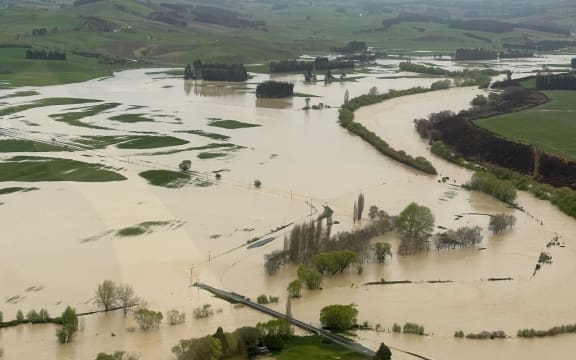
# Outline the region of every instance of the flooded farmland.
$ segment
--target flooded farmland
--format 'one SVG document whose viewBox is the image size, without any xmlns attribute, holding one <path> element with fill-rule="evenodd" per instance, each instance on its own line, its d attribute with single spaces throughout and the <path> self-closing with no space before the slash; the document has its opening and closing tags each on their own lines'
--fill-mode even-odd
<svg viewBox="0 0 576 360">
<path fill-rule="evenodd" d="M 414 156 L 426 156 L 439 171 L 438 178 L 423 174 L 387 158 L 337 124 L 338 110 L 347 90 L 352 98 L 376 87 L 379 92 L 431 85 L 437 78 L 416 77 L 396 72 L 397 61 L 385 60 L 367 71 L 351 75 L 356 81 L 307 85 L 299 74 L 274 78 L 295 82 L 299 98 L 259 101 L 253 93 L 255 84 L 269 77 L 255 74 L 246 87 L 231 84 L 190 82 L 167 76 L 157 69 L 124 71 L 110 78 L 69 85 L 34 88 L 39 94 L 24 98 L 6 98 L 3 109 L 54 97 L 92 99 L 119 105 L 79 120 L 83 123 L 60 121 L 54 115 L 83 111 L 93 103 L 30 108 L 1 118 L 4 136 L 66 146 L 66 150 L 47 153 L 22 152 L 1 154 L 4 161 L 18 155 L 55 157 L 103 165 L 127 178 L 120 182 L 4 182 L 1 187 L 34 186 L 37 190 L 0 196 L 3 235 L 0 241 L 0 306 L 5 320 L 15 318 L 17 311 L 44 308 L 57 315 L 69 304 L 81 312 L 95 310 L 94 290 L 105 279 L 131 284 L 152 310 L 165 311 L 174 308 L 191 314 L 193 309 L 209 302 L 217 312 L 210 320 L 190 320 L 181 327 L 162 326 L 158 332 L 127 332 L 136 322 L 120 313 L 82 317 L 80 333 L 72 344 L 58 345 L 52 325 L 28 325 L 0 330 L 0 341 L 7 359 L 89 359 L 103 351 L 125 350 L 141 353 L 143 359 L 170 359 L 170 349 L 181 339 L 212 334 L 219 325 L 228 330 L 266 320 L 266 316 L 245 308 L 237 308 L 191 286 L 196 280 L 254 298 L 261 294 L 281 296 L 280 304 L 271 306 L 283 311 L 287 284 L 296 277 L 296 268 L 288 267 L 272 277 L 264 273 L 264 255 L 282 247 L 285 230 L 274 234 L 274 242 L 250 250 L 243 245 L 284 225 L 314 218 L 325 204 L 334 210 L 335 231 L 344 231 L 361 225 L 351 223 L 354 200 L 362 191 L 368 205 L 376 205 L 395 215 L 412 201 L 431 208 L 437 225 L 447 228 L 474 225 L 482 226 L 484 239 L 478 248 L 428 253 L 405 257 L 396 255 L 397 237 L 393 232 L 382 237 L 393 245 L 393 258 L 384 264 L 366 264 L 361 275 L 352 272 L 324 278 L 322 291 L 307 291 L 291 304 L 294 317 L 317 325 L 320 309 L 329 304 L 357 304 L 360 320 L 383 325 L 384 332 L 359 331 L 357 341 L 375 350 L 380 342 L 434 359 L 492 359 L 568 357 L 574 345 L 570 335 L 535 340 L 509 339 L 484 341 L 453 338 L 456 329 L 467 333 L 502 330 L 513 337 L 522 328 L 546 329 L 576 320 L 575 289 L 565 282 L 576 271 L 575 222 L 548 203 L 521 192 L 518 201 L 527 213 L 517 211 L 486 195 L 461 189 L 472 173 L 433 156 L 413 128 L 413 120 L 441 110 L 466 109 L 474 96 L 485 91 L 471 87 L 455 88 L 393 99 L 357 110 L 355 119 L 393 146 Z M 138 174 L 144 171 L 162 169 L 177 171 L 182 160 L 190 160 L 196 183 L 174 189 L 152 186 Z M 86 141 L 150 135 L 175 137 L 186 143 L 172 146 L 144 148 L 120 148 L 112 142 L 105 146 L 83 146 Z M 561 56 L 490 64 L 498 68 L 514 68 L 515 76 L 541 68 L 542 64 L 563 62 Z M 513 213 L 518 220 L 515 229 L 493 237 L 488 231 L 488 214 Z M 533 277 L 533 269 L 547 243 L 557 235 L 566 246 L 550 250 L 555 261 Z M 385 330 L 408 321 L 424 324 L 428 336 L 392 334 Z M 121 230 L 151 221 L 158 225 L 138 236 L 121 236 Z M 110 119 L 126 113 L 139 115 L 152 121 L 121 122 Z M 379 280 L 413 282 L 395 285 L 363 285 Z M 309 96 L 311 104 L 329 105 L 321 110 L 302 110 Z M 234 120 L 235 128 L 216 126 L 224 120 Z M 395 351 L 394 359 L 414 358 Z M 256 178 L 262 182 L 260 190 L 252 186 Z M 490 278 L 508 278 L 512 280 L 493 282 Z M 222 174 L 222 180 L 215 180 L 215 172 Z M 453 69 L 451 63 L 435 62 Z"/>
</svg>

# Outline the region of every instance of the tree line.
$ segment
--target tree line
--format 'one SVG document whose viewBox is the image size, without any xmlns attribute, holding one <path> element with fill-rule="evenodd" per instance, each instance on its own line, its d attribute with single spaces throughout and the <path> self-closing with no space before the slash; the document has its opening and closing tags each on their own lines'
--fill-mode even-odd
<svg viewBox="0 0 576 360">
<path fill-rule="evenodd" d="M 397 150 L 393 148 L 384 140 L 375 133 L 369 130 L 361 124 L 354 121 L 354 111 L 361 107 L 378 103 L 396 97 L 427 92 L 431 90 L 421 87 L 416 87 L 411 89 L 396 91 L 398 90 L 391 90 L 386 94 L 364 95 L 351 99 L 343 105 L 339 113 L 339 124 L 351 132 L 359 136 L 374 147 L 383 154 L 399 162 L 429 174 L 436 175 L 437 171 L 429 161 L 423 157 L 413 157 L 401 150 Z"/>
<path fill-rule="evenodd" d="M 304 72 L 318 70 L 325 70 L 350 69 L 354 68 L 354 60 L 331 60 L 325 57 L 318 57 L 313 61 L 291 60 L 283 60 L 275 62 L 270 62 L 270 72 L 274 73 L 297 72 L 295 71 Z"/>
<path fill-rule="evenodd" d="M 294 84 L 289 82 L 269 81 L 265 81 L 257 86 L 256 91 L 256 98 L 278 98 L 289 97 L 293 96 L 294 92 Z"/>
<path fill-rule="evenodd" d="M 243 64 L 205 64 L 200 60 L 196 60 L 192 65 L 188 64 L 184 70 L 184 79 L 199 79 L 209 81 L 243 82 L 248 80 L 248 73 Z"/>
<path fill-rule="evenodd" d="M 539 90 L 576 90 L 576 74 L 572 73 L 568 73 L 564 74 L 539 74 L 536 78 L 536 88 Z M 571 66 L 576 66 L 576 59 L 572 59 Z"/>
<path fill-rule="evenodd" d="M 33 49 L 32 49 L 28 49 L 25 54 L 26 59 L 42 60 L 54 60 L 65 61 L 67 60 L 67 56 L 65 52 L 58 50 Z"/>
</svg>

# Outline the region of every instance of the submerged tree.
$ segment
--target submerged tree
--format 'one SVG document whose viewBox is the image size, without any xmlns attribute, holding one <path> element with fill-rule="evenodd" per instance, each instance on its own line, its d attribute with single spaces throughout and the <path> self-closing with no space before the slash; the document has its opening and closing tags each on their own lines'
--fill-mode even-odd
<svg viewBox="0 0 576 360">
<path fill-rule="evenodd" d="M 61 318 L 61 327 L 55 332 L 59 342 L 63 344 L 71 342 L 75 334 L 78 330 L 78 318 L 74 309 L 68 306 L 62 314 L 60 320 Z"/>
<path fill-rule="evenodd" d="M 514 226 L 516 222 L 515 216 L 506 214 L 496 214 L 498 215 L 491 216 L 490 220 L 489 229 L 494 235 L 496 235 Z"/>
<path fill-rule="evenodd" d="M 133 288 L 127 284 L 117 286 L 116 291 L 116 297 L 118 305 L 122 308 L 124 315 L 126 316 L 128 309 L 132 307 L 137 305 L 140 300 L 135 294 Z"/>
<path fill-rule="evenodd" d="M 387 256 L 392 256 L 391 247 L 390 243 L 384 242 L 379 242 L 374 244 L 374 249 L 376 261 L 379 263 L 384 263 Z"/>
<path fill-rule="evenodd" d="M 302 281 L 297 279 L 293 281 L 288 285 L 288 289 L 287 287 L 289 297 L 296 298 L 297 298 L 301 297 Z"/>
<path fill-rule="evenodd" d="M 118 300 L 117 295 L 116 285 L 113 281 L 109 280 L 105 280 L 102 284 L 98 285 L 96 292 L 96 302 L 98 306 L 103 307 L 106 312 L 110 311 L 110 309 L 116 305 Z"/>
<path fill-rule="evenodd" d="M 431 236 L 434 226 L 435 219 L 429 208 L 414 203 L 410 203 L 401 213 L 396 220 L 395 224 L 398 231 L 401 236 L 401 244 L 398 252 L 402 255 L 406 255 L 428 250 L 428 246 L 427 239 Z"/>
<path fill-rule="evenodd" d="M 321 311 L 320 316 L 320 321 L 323 327 L 331 330 L 338 331 L 343 331 L 348 330 L 355 326 L 357 321 L 358 311 L 354 306 L 350 305 L 332 305 L 324 307 Z"/>
<path fill-rule="evenodd" d="M 143 308 L 141 308 L 134 313 L 134 317 L 138 324 L 141 330 L 146 331 L 159 328 L 160 324 L 163 319 L 163 315 L 161 312 L 157 312 Z"/>
</svg>

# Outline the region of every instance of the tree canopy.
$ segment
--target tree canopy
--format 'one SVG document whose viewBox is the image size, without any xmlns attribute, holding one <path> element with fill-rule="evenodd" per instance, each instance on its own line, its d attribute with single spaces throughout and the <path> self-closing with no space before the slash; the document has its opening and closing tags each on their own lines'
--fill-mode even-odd
<svg viewBox="0 0 576 360">
<path fill-rule="evenodd" d="M 351 305 L 331 305 L 324 307 L 321 311 L 320 316 L 320 320 L 323 327 L 332 330 L 337 331 L 341 331 L 348 330 L 352 328 L 356 325 L 358 310 Z"/>
</svg>

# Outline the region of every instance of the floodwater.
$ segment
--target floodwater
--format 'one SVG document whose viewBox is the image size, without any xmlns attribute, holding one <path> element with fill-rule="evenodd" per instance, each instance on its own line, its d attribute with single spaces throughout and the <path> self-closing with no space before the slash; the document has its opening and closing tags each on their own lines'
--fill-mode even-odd
<svg viewBox="0 0 576 360">
<path fill-rule="evenodd" d="M 22 113 L 25 117 L 2 119 L 2 127 L 28 138 L 69 142 L 82 135 L 123 135 L 146 132 L 170 135 L 191 141 L 175 154 L 155 154 L 166 149 L 136 150 L 107 149 L 49 154 L 122 168 L 127 181 L 116 183 L 37 183 L 38 191 L 1 196 L 2 237 L 0 243 L 0 307 L 6 320 L 14 318 L 17 310 L 46 308 L 55 316 L 68 304 L 80 311 L 94 310 L 93 295 L 97 284 L 106 279 L 131 284 L 152 310 L 166 311 L 173 308 L 187 312 L 187 324 L 177 327 L 162 326 L 158 332 L 127 332 L 135 321 L 118 313 L 83 317 L 80 332 L 71 345 L 57 344 L 52 325 L 23 326 L 0 330 L 0 343 L 7 359 L 93 359 L 99 351 L 123 350 L 141 353 L 144 359 L 170 359 L 170 349 L 180 339 L 207 335 L 221 326 L 229 330 L 267 320 L 264 315 L 220 301 L 189 285 L 197 280 L 255 298 L 261 294 L 281 296 L 280 303 L 272 307 L 284 309 L 286 285 L 295 278 L 296 269 L 290 266 L 271 278 L 263 272 L 263 255 L 282 247 L 282 231 L 270 245 L 250 250 L 239 246 L 286 223 L 303 221 L 327 204 L 335 211 L 336 231 L 351 229 L 353 202 L 361 191 L 367 201 L 395 215 L 413 200 L 432 209 L 437 225 L 452 228 L 472 224 L 487 228 L 488 216 L 476 214 L 513 213 L 518 219 L 515 229 L 495 237 L 484 230 L 483 248 L 430 253 L 408 257 L 393 256 L 385 265 L 365 265 L 363 274 L 350 273 L 324 279 L 322 291 L 307 292 L 291 305 L 295 318 L 317 324 L 320 308 L 333 303 L 357 304 L 360 320 L 389 329 L 393 323 L 416 322 L 424 325 L 429 336 L 422 337 L 365 331 L 358 333 L 360 342 L 375 349 L 382 342 L 436 359 L 512 359 L 568 358 L 574 348 L 572 336 L 531 340 L 516 339 L 487 341 L 453 339 L 453 331 L 503 330 L 513 336 L 519 328 L 544 329 L 576 320 L 575 290 L 566 280 L 576 271 L 575 222 L 547 203 L 522 193 L 518 200 L 528 213 L 512 210 L 490 197 L 454 186 L 465 183 L 472 173 L 433 156 L 415 132 L 412 121 L 435 111 L 464 109 L 481 89 L 459 88 L 394 99 L 358 110 L 355 118 L 399 150 L 430 159 L 441 175 L 430 177 L 388 159 L 337 125 L 337 107 L 342 103 L 346 89 L 353 98 L 375 86 L 380 91 L 430 85 L 436 78 L 400 78 L 387 60 L 367 72 L 349 76 L 363 77 L 355 82 L 307 85 L 296 75 L 274 77 L 296 82 L 296 92 L 312 95 L 310 104 L 323 103 L 333 108 L 304 111 L 305 97 L 275 100 L 257 100 L 251 91 L 266 75 L 255 75 L 248 85 L 185 82 L 140 70 L 121 72 L 111 79 L 37 89 L 41 96 L 6 99 L 11 105 L 44 97 L 82 97 L 122 103 L 117 109 L 83 120 L 110 130 L 75 127 L 51 119 L 48 115 L 79 106 L 64 106 L 32 109 Z M 192 169 L 212 179 L 212 171 L 227 170 L 218 186 L 166 189 L 149 186 L 137 173 L 151 169 L 174 169 L 183 160 L 192 159 Z M 177 131 L 202 130 L 231 136 L 229 142 L 244 147 L 219 159 L 198 160 L 199 151 L 186 149 L 218 141 Z M 139 237 L 116 237 L 115 231 L 147 221 L 171 221 L 182 226 L 167 227 Z M 556 233 L 567 246 L 550 249 L 554 262 L 531 277 L 539 255 Z M 154 122 L 120 124 L 107 119 L 124 111 L 154 117 Z M 231 119 L 263 126 L 231 130 L 209 126 L 209 118 Z M 553 58 L 502 63 L 527 71 L 539 69 L 543 62 L 558 63 L 563 59 Z M 382 280 L 453 281 L 449 283 L 361 286 L 366 282 Z M 191 315 L 193 308 L 208 303 L 217 311 L 211 320 L 194 320 Z M 263 182 L 262 190 L 250 187 L 255 178 Z M 381 239 L 398 245 L 393 233 Z M 395 352 L 394 359 L 411 359 L 408 355 Z M 486 279 L 509 277 L 511 281 L 491 282 Z M 147 107 L 129 111 L 131 105 Z M 21 183 L 5 183 L 2 187 L 15 186 Z M 437 181 L 446 175 L 448 183 Z"/>
</svg>

